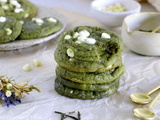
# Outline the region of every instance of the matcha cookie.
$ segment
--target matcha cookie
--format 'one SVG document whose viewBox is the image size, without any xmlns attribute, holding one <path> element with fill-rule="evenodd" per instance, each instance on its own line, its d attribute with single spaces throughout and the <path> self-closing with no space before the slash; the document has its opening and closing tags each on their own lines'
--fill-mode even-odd
<svg viewBox="0 0 160 120">
<path fill-rule="evenodd" d="M 56 74 L 57 78 L 55 80 L 55 90 L 60 94 L 64 96 L 72 98 L 85 99 L 99 99 L 112 94 L 118 90 L 119 84 L 119 80 L 121 76 L 124 72 L 124 66 L 122 62 L 122 58 L 123 42 L 121 38 L 117 35 L 110 31 L 100 28 L 96 27 L 84 26 L 79 26 L 71 30 L 70 30 L 60 35 L 58 42 L 58 46 L 54 52 L 54 56 L 55 60 L 58 64 L 56 68 Z"/>
<path fill-rule="evenodd" d="M 0 16 L 5 16 L 4 10 L 0 7 Z"/>
<path fill-rule="evenodd" d="M 124 67 L 123 65 L 118 67 L 117 67 L 108 71 L 102 72 L 103 73 L 93 72 L 73 72 L 63 68 L 59 66 L 57 66 L 56 71 L 56 73 L 64 78 L 69 80 L 73 82 L 83 83 L 88 84 L 96 84 L 109 83 L 120 77 L 124 72 Z"/>
<path fill-rule="evenodd" d="M 18 19 L 22 19 L 31 18 L 35 16 L 36 16 L 37 12 L 37 9 L 35 5 L 30 2 L 26 0 L 4 0 L 0 1 L 0 6 L 3 10 L 5 14 L 5 15 L 14 17 L 14 18 Z"/>
<path fill-rule="evenodd" d="M 23 23 L 22 27 L 22 31 L 18 38 L 19 39 L 21 40 L 22 38 L 22 40 L 33 39 L 45 37 L 54 33 L 58 31 L 62 28 L 62 23 L 58 20 L 54 18 L 50 17 L 46 17 L 48 18 L 32 18 L 31 20 L 29 19 L 21 20 L 22 24 Z"/>
<path fill-rule="evenodd" d="M 68 55 L 70 57 L 78 60 L 91 61 L 98 61 L 100 60 L 102 55 L 104 54 L 109 56 L 113 54 L 115 54 L 122 51 L 123 43 L 121 38 L 117 35 L 112 32 L 109 31 L 101 28 L 95 27 L 84 26 L 82 27 L 77 27 L 74 29 L 64 33 L 59 37 L 58 43 L 58 47 L 57 49 L 63 53 Z"/>
<path fill-rule="evenodd" d="M 86 99 L 99 99 L 110 95 L 116 92 L 119 87 L 119 83 L 118 83 L 114 86 L 111 87 L 105 91 L 99 91 L 101 92 L 95 91 L 87 91 L 75 89 L 68 87 L 64 86 L 66 85 L 61 84 L 59 80 L 56 79 L 55 82 L 55 90 L 60 94 L 64 96 L 66 96 L 71 98 Z"/>
<path fill-rule="evenodd" d="M 78 90 L 93 91 L 105 91 L 109 89 L 110 89 L 110 87 L 114 86 L 119 83 L 119 78 L 118 78 L 113 81 L 109 83 L 95 84 L 89 84 L 81 83 L 73 82 L 70 80 L 64 78 L 59 75 L 57 75 L 57 79 L 61 82 L 60 83 L 70 88 L 78 89 Z"/>
<path fill-rule="evenodd" d="M 14 18 L 10 17 L 2 16 L 0 16 L 0 44 L 7 43 L 16 39 L 17 38 L 21 31 L 22 26 L 21 23 Z"/>
<path fill-rule="evenodd" d="M 109 58 L 106 54 L 105 56 L 105 54 L 101 56 L 101 60 L 97 61 L 83 61 L 72 58 L 68 56 L 68 55 L 61 52 L 56 49 L 54 55 L 54 57 L 59 66 L 60 66 L 68 70 L 75 72 L 104 72 L 111 69 L 115 68 L 122 65 L 122 62 L 121 53 L 112 54 Z"/>
</svg>

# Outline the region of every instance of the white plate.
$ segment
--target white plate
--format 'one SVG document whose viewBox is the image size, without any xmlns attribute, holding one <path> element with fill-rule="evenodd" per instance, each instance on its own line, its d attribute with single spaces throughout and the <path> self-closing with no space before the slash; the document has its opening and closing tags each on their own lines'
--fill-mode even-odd
<svg viewBox="0 0 160 120">
<path fill-rule="evenodd" d="M 54 38 L 55 38 L 63 32 L 66 26 L 66 24 L 64 16 L 58 12 L 53 9 L 40 6 L 36 6 L 38 7 L 38 13 L 36 17 L 42 17 L 40 18 L 47 17 L 54 17 L 61 21 L 61 22 L 63 25 L 62 29 L 59 31 L 53 34 L 46 37 L 36 39 L 24 40 L 19 40 L 8 43 L 2 44 L 0 44 L 0 50 L 14 50 L 28 47 L 43 43 L 51 40 Z"/>
</svg>

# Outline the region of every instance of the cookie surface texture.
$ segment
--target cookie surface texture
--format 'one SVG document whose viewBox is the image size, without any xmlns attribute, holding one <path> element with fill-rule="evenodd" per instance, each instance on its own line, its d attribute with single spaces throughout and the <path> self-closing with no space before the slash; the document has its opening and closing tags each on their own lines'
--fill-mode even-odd
<svg viewBox="0 0 160 120">
<path fill-rule="evenodd" d="M 117 85 L 115 84 L 119 84 L 119 78 L 116 79 L 109 83 L 105 83 L 97 84 L 98 83 L 94 84 L 89 84 L 74 82 L 72 81 L 64 78 L 59 75 L 57 75 L 57 78 L 59 82 L 67 87 L 80 90 L 89 91 L 105 91 L 111 88 L 111 87 Z"/>
<path fill-rule="evenodd" d="M 122 51 L 123 43 L 121 38 L 112 32 L 109 31 L 101 28 L 95 27 L 86 27 L 82 26 L 84 27 L 77 27 L 74 29 L 69 31 L 62 34 L 59 39 L 58 44 L 59 47 L 57 49 L 61 52 L 65 54 L 66 54 L 67 50 L 69 49 L 73 51 L 74 53 L 74 54 L 73 58 L 78 60 L 89 61 L 99 61 L 104 54 L 108 56 L 108 57 L 112 55 Z M 96 43 L 91 43 L 94 42 Z M 67 37 L 68 36 L 70 37 Z"/>
<path fill-rule="evenodd" d="M 26 0 L 8 0 L 4 1 L 0 1 L 0 6 L 4 11 L 5 15 L 13 17 L 17 19 L 26 19 L 31 18 L 37 15 L 37 7 L 33 4 L 30 2 Z"/>
<path fill-rule="evenodd" d="M 22 31 L 18 38 L 18 39 L 23 40 L 33 39 L 45 37 L 54 33 L 58 31 L 62 28 L 62 23 L 58 20 L 54 18 L 51 19 L 56 20 L 54 21 L 50 21 L 51 18 L 49 17 L 50 18 L 37 18 L 27 19 L 23 20 Z"/>
<path fill-rule="evenodd" d="M 56 73 L 66 79 L 68 79 L 73 82 L 83 83 L 88 84 L 96 84 L 109 83 L 120 77 L 124 72 L 124 67 L 123 65 L 118 67 L 117 67 L 113 69 L 103 72 L 97 73 L 99 72 L 73 72 L 63 68 L 59 66 L 57 66 L 56 71 Z"/>
<path fill-rule="evenodd" d="M 106 97 L 112 94 L 117 91 L 117 90 L 119 86 L 119 84 L 116 84 L 116 85 L 109 88 L 108 90 L 104 91 L 99 91 L 101 92 L 97 91 L 87 91 L 75 89 L 73 89 L 69 87 L 67 87 L 59 82 L 60 81 L 56 79 L 55 82 L 55 90 L 60 94 L 64 96 L 70 97 L 71 98 L 86 99 L 100 99 L 104 97 Z"/>
<path fill-rule="evenodd" d="M 18 37 L 21 32 L 22 27 L 21 23 L 14 18 L 13 17 L 1 16 L 0 17 L 0 44 L 7 43 L 13 41 Z"/>
</svg>

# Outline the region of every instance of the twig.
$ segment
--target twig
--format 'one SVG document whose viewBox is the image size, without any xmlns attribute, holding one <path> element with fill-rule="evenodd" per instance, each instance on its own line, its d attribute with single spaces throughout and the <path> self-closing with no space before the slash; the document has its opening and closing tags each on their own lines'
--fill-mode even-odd
<svg viewBox="0 0 160 120">
<path fill-rule="evenodd" d="M 81 116 L 79 110 L 78 113 L 78 118 L 74 117 L 75 116 L 68 115 L 64 113 L 56 111 L 55 112 L 55 113 L 60 114 L 61 114 L 61 120 L 63 120 L 68 117 L 72 118 L 74 120 L 81 120 Z"/>
</svg>

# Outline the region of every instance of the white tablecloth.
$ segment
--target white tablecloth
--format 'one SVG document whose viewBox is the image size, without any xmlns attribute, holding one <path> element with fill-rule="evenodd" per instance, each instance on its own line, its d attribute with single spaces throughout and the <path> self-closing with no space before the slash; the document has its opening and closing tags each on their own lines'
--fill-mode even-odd
<svg viewBox="0 0 160 120">
<path fill-rule="evenodd" d="M 123 56 L 123 61 L 126 70 L 124 75 L 120 78 L 120 86 L 117 92 L 109 97 L 104 98 L 99 100 L 87 100 L 73 99 L 62 96 L 56 93 L 54 89 L 55 69 L 56 65 L 57 65 L 54 59 L 53 54 L 56 47 L 57 39 L 54 39 L 50 41 L 36 46 L 18 50 L 0 52 L 0 75 L 7 74 L 10 78 L 12 75 L 16 82 L 29 81 L 29 83 L 41 89 L 41 93 L 34 91 L 29 95 L 23 95 L 22 103 L 15 106 L 11 106 L 8 108 L 4 106 L 0 108 L 0 120 L 60 120 L 60 115 L 53 112 L 56 111 L 60 111 L 66 113 L 74 111 L 80 111 L 82 120 L 138 120 L 138 118 L 133 115 L 132 110 L 138 107 L 146 107 L 146 105 L 142 105 L 134 104 L 129 98 L 129 94 L 136 92 L 141 92 L 145 93 L 159 84 L 160 84 L 160 57 L 152 57 L 142 56 L 131 52 L 128 48 L 124 47 Z M 103 25 L 98 22 L 94 19 L 90 17 L 60 9 L 55 9 L 59 12 L 65 16 L 68 24 L 66 30 L 74 27 L 78 25 L 89 25 L 107 28 Z M 157 116 L 155 120 L 160 120 L 160 108 L 159 110 L 160 103 L 159 99 L 156 104 L 152 107 Z M 32 71 L 27 72 L 22 70 L 23 65 L 28 63 L 33 67 Z M 39 59 L 42 63 L 42 67 L 34 67 L 33 63 L 33 59 Z M 121 27 L 116 29 L 109 29 L 120 35 Z M 157 94 L 153 94 L 152 97 L 153 97 Z M 71 120 L 67 118 L 66 120 Z M 149 9 L 153 9 L 152 7 Z"/>
</svg>

